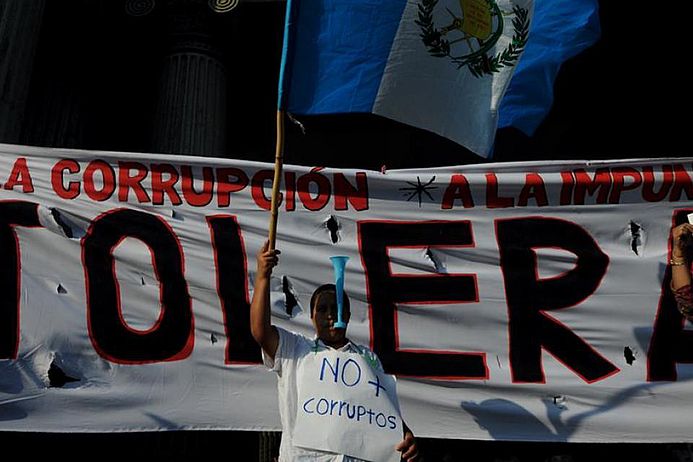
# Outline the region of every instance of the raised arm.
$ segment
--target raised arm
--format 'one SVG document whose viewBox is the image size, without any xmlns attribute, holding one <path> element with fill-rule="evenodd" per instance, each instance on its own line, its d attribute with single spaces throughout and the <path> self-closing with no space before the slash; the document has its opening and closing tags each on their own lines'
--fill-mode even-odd
<svg viewBox="0 0 693 462">
<path fill-rule="evenodd" d="M 270 298 L 269 289 L 270 277 L 273 269 L 278 263 L 279 250 L 269 250 L 269 242 L 267 241 L 259 251 L 257 255 L 257 269 L 254 286 L 254 291 L 250 311 L 251 334 L 261 347 L 266 354 L 274 360 L 279 340 L 279 335 L 276 329 L 271 323 Z"/>
<path fill-rule="evenodd" d="M 693 293 L 691 289 L 691 284 L 690 263 L 687 259 L 686 245 L 686 240 L 691 238 L 693 231 L 693 225 L 685 223 L 672 229 L 672 236 L 673 246 L 670 264 L 672 277 L 671 282 L 671 287 L 679 312 L 690 321 L 693 322 Z"/>
<path fill-rule="evenodd" d="M 676 290 L 691 284 L 691 278 L 689 266 L 690 262 L 686 260 L 686 247 L 683 236 L 688 235 L 689 240 L 693 231 L 693 225 L 686 223 L 672 228 L 672 237 L 673 243 L 671 263 L 672 267 L 672 289 Z"/>
</svg>

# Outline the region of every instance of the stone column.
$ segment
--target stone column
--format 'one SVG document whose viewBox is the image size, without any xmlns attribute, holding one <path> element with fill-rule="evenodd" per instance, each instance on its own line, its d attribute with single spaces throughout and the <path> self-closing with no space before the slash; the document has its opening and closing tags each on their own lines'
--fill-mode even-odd
<svg viewBox="0 0 693 462">
<path fill-rule="evenodd" d="M 20 136 L 29 89 L 36 50 L 43 18 L 45 0 L 3 0 L 0 4 L 0 142 L 17 143 Z"/>
<path fill-rule="evenodd" d="M 220 50 L 216 47 L 211 32 L 211 16 L 215 14 L 204 0 L 169 0 L 166 4 L 165 14 L 169 29 L 170 49 L 164 60 L 155 119 L 152 148 L 155 152 L 224 157 L 226 148 L 226 125 L 227 121 L 226 78 L 224 66 L 220 58 Z"/>
<path fill-rule="evenodd" d="M 258 462 L 275 462 L 277 459 L 278 450 L 281 439 L 281 432 L 262 431 L 259 436 L 259 455 Z"/>
</svg>

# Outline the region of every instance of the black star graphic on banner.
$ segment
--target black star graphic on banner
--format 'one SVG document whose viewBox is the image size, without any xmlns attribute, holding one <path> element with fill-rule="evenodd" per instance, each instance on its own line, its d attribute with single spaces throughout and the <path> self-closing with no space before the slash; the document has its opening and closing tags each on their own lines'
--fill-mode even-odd
<svg viewBox="0 0 693 462">
<path fill-rule="evenodd" d="M 433 201 L 434 199 L 428 190 L 438 189 L 436 186 L 429 186 L 434 182 L 436 177 L 434 175 L 427 183 L 423 184 L 417 175 L 417 183 L 407 181 L 406 183 L 413 187 L 407 187 L 399 188 L 400 191 L 408 191 L 403 194 L 407 195 L 407 201 L 410 201 L 412 198 L 417 197 L 419 207 L 421 207 L 422 201 L 422 195 L 425 194 Z"/>
</svg>

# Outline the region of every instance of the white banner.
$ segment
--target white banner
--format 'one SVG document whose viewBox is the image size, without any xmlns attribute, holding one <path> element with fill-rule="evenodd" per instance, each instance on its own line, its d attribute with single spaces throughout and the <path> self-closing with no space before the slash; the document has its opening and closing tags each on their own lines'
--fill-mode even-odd
<svg viewBox="0 0 693 462">
<path fill-rule="evenodd" d="M 487 164 L 432 169 L 382 172 L 285 167 L 277 247 L 283 252 L 274 273 L 272 298 L 275 323 L 312 337 L 308 306 L 313 289 L 332 278 L 331 255 L 347 255 L 345 287 L 352 300 L 348 337 L 377 351 L 387 373 L 397 374 L 402 417 L 419 437 L 563 441 L 690 441 L 693 418 L 693 333 L 677 312 L 669 288 L 669 235 L 671 226 L 693 210 L 692 158 L 624 161 Z M 248 304 L 255 268 L 255 254 L 266 237 L 272 165 L 231 160 L 49 149 L 0 145 L 0 372 L 0 430 L 88 432 L 176 429 L 279 429 L 275 376 L 264 369 L 248 328 Z"/>
</svg>

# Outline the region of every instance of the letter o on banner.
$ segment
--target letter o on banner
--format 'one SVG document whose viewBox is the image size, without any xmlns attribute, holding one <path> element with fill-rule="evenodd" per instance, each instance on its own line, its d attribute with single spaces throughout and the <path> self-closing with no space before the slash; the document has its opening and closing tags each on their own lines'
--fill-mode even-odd
<svg viewBox="0 0 693 462">
<path fill-rule="evenodd" d="M 106 359 L 113 362 L 131 364 L 178 360 L 187 357 L 192 350 L 194 335 L 191 301 L 184 275 L 184 256 L 176 235 L 163 219 L 147 213 L 126 209 L 119 209 L 100 216 L 93 221 L 82 243 L 82 255 L 86 278 L 87 294 L 87 316 L 90 338 L 97 352 Z M 119 287 L 116 278 L 113 252 L 122 240 L 128 237 L 138 239 L 148 246 L 153 255 L 154 269 L 160 284 L 160 302 L 162 313 L 156 327 L 146 332 L 134 331 L 126 325 L 121 315 Z"/>
</svg>

